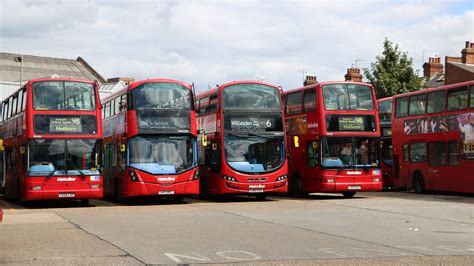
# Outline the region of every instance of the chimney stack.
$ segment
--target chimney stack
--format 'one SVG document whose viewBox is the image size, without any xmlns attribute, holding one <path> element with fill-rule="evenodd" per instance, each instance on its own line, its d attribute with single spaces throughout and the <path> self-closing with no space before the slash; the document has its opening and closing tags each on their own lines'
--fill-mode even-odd
<svg viewBox="0 0 474 266">
<path fill-rule="evenodd" d="M 362 82 L 362 76 L 360 73 L 360 69 L 358 68 L 352 67 L 348 69 L 347 68 L 347 72 L 345 76 L 344 76 L 346 81 Z"/>
<path fill-rule="evenodd" d="M 313 84 L 316 84 L 317 82 L 317 77 L 315 76 L 306 76 L 305 80 L 303 84 L 305 86 Z"/>
<path fill-rule="evenodd" d="M 428 79 L 429 79 L 435 75 L 438 74 L 443 74 L 444 68 L 442 64 L 440 62 L 440 57 L 430 57 L 428 61 L 423 64 L 424 77 Z"/>
<path fill-rule="evenodd" d="M 474 64 L 474 43 L 469 43 L 471 42 L 467 41 L 466 42 L 465 48 L 462 51 L 462 63 L 467 64 Z"/>
<path fill-rule="evenodd" d="M 129 84 L 134 82 L 135 81 L 134 78 L 118 77 L 114 77 L 116 78 L 110 78 L 106 81 L 109 83 L 116 83 L 120 81 L 123 81 L 126 85 L 130 85 Z"/>
</svg>

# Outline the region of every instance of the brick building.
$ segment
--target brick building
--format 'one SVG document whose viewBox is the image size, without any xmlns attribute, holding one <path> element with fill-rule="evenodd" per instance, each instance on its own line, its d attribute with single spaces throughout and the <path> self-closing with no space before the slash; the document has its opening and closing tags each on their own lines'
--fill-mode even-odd
<svg viewBox="0 0 474 266">
<path fill-rule="evenodd" d="M 466 40 L 465 48 L 462 49 L 461 53 L 461 57 L 457 57 L 445 56 L 444 68 L 439 57 L 430 57 L 428 61 L 423 65 L 424 75 L 428 87 L 446 85 L 473 80 L 474 80 L 474 44 Z"/>
</svg>

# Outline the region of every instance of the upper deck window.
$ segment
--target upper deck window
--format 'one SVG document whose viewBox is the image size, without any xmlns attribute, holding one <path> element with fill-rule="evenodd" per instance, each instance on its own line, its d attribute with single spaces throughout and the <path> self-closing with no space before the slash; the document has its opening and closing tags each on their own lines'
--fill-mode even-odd
<svg viewBox="0 0 474 266">
<path fill-rule="evenodd" d="M 424 114 L 425 110 L 425 105 L 426 107 L 425 100 L 426 96 L 425 94 L 421 94 L 419 95 L 415 95 L 410 97 L 409 99 L 410 103 L 409 110 L 409 116 L 418 115 Z"/>
<path fill-rule="evenodd" d="M 289 114 L 300 113 L 302 110 L 302 95 L 303 93 L 301 91 L 299 92 L 292 93 L 287 95 L 286 110 L 287 113 Z"/>
<path fill-rule="evenodd" d="M 381 120 L 389 120 L 391 119 L 392 107 L 392 100 L 391 99 L 389 100 L 380 101 L 379 104 L 379 116 Z"/>
<path fill-rule="evenodd" d="M 374 105 L 372 95 L 372 89 L 368 86 L 352 84 L 331 84 L 329 85 L 324 85 L 323 90 L 324 102 L 326 110 L 374 110 Z"/>
<path fill-rule="evenodd" d="M 176 83 L 163 83 L 152 82 L 146 83 L 140 85 L 133 90 L 134 94 L 135 108 L 140 109 L 170 109 L 191 110 L 192 108 L 191 102 L 192 98 L 191 92 L 188 88 Z"/>
<path fill-rule="evenodd" d="M 474 86 L 473 84 L 470 88 L 470 108 L 474 108 Z"/>
<path fill-rule="evenodd" d="M 35 110 L 94 110 L 95 106 L 95 94 L 93 85 L 88 83 L 63 81 L 46 81 L 44 82 L 37 82 L 33 83 L 33 106 Z"/>
<path fill-rule="evenodd" d="M 466 109 L 467 107 L 467 87 L 460 87 L 462 88 L 457 88 L 449 90 L 448 91 L 448 99 L 447 110 L 450 111 Z"/>
<path fill-rule="evenodd" d="M 405 117 L 407 114 L 408 101 L 407 97 L 402 97 L 404 98 L 400 98 L 396 99 L 396 114 L 395 114 L 397 118 L 400 117 Z"/>
<path fill-rule="evenodd" d="M 443 89 L 442 91 L 438 91 L 430 93 L 428 93 L 427 113 L 434 113 L 443 112 L 445 111 L 446 103 L 446 93 Z"/>
<path fill-rule="evenodd" d="M 266 85 L 256 84 L 237 84 L 225 88 L 222 93 L 222 102 L 224 110 L 233 109 L 257 110 L 272 111 L 281 111 L 281 104 L 279 94 L 277 89 Z"/>
</svg>

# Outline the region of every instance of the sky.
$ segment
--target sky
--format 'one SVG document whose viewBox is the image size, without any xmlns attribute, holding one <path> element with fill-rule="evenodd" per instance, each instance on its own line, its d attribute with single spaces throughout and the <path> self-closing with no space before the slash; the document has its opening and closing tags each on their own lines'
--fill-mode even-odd
<svg viewBox="0 0 474 266">
<path fill-rule="evenodd" d="M 35 0 L 16 1 L 0 0 L 0 51 L 14 53 L 76 59 L 80 55 L 104 77 L 131 77 L 137 80 L 151 78 L 169 78 L 194 83 L 198 91 L 220 84 L 236 80 L 260 80 L 281 86 L 286 90 L 302 86 L 304 74 L 317 76 L 318 81 L 343 80 L 347 69 L 352 66 L 367 68 L 382 51 L 382 43 L 386 37 L 414 59 L 414 67 L 422 72 L 422 63 L 432 56 L 460 56 L 466 40 L 474 42 L 474 0 L 428 1 L 396 1 L 302 0 L 298 1 L 280 0 L 187 0 L 161 1 L 51 0 L 47 1 Z"/>
</svg>

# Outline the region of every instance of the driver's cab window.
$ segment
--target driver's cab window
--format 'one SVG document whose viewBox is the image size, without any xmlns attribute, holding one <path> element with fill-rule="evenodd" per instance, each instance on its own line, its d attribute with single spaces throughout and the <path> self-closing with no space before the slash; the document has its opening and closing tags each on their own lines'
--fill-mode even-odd
<svg viewBox="0 0 474 266">
<path fill-rule="evenodd" d="M 317 141 L 308 141 L 307 146 L 307 163 L 309 167 L 314 167 L 319 165 L 319 146 Z"/>
</svg>

